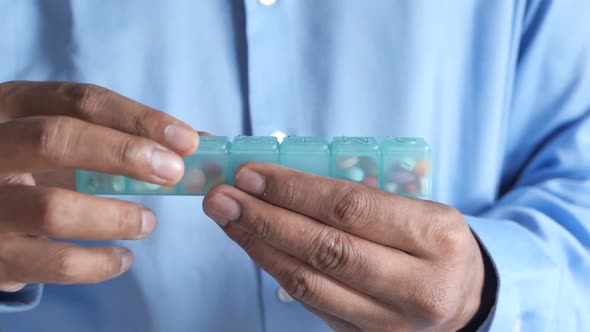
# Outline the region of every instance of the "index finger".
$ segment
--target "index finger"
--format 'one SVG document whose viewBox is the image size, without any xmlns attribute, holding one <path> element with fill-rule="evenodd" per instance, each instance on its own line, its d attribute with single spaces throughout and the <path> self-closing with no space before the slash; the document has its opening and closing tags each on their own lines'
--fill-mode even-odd
<svg viewBox="0 0 590 332">
<path fill-rule="evenodd" d="M 199 135 L 193 128 L 169 115 L 139 103 L 110 90 L 91 84 L 85 84 L 65 82 L 39 82 L 15 81 L 0 84 L 0 109 L 12 119 L 40 115 L 47 116 L 58 115 L 72 117 L 134 135 L 148 138 L 167 147 L 182 156 L 189 155 L 195 151 L 199 142 Z"/>
<path fill-rule="evenodd" d="M 271 164 L 250 163 L 243 166 L 236 172 L 235 181 L 237 187 L 270 203 L 304 215 L 357 236 L 416 255 L 428 254 L 433 242 L 448 235 L 449 230 L 442 221 L 448 212 L 444 205 L 395 195 L 355 183 L 308 174 Z M 437 230 L 444 230 L 444 234 L 439 234 Z"/>
</svg>

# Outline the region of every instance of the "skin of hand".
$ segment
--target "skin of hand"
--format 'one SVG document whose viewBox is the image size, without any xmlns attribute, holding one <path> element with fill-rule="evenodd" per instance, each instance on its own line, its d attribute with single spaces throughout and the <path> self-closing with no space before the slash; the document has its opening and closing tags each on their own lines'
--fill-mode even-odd
<svg viewBox="0 0 590 332">
<path fill-rule="evenodd" d="M 273 276 L 288 293 L 337 331 L 454 331 L 463 327 L 475 314 L 480 305 L 484 276 L 483 258 L 477 242 L 461 213 L 449 206 L 429 201 L 402 197 L 350 182 L 306 174 L 271 164 L 250 163 L 242 166 L 236 173 L 235 186 L 221 185 L 209 192 L 203 203 L 205 212 L 263 269 Z"/>
<path fill-rule="evenodd" d="M 72 186 L 73 169 L 82 169 L 122 175 L 162 185 L 173 185 L 179 181 L 184 171 L 182 157 L 195 151 L 199 142 L 199 134 L 189 126 L 163 113 L 138 103 L 109 90 L 93 85 L 64 82 L 14 82 L 0 83 L 0 291 L 16 292 L 29 283 L 54 283 L 58 284 L 95 283 L 118 276 L 127 271 L 133 263 L 134 256 L 128 249 L 120 247 L 83 247 L 58 240 L 106 240 L 143 239 L 156 228 L 156 216 L 147 208 L 134 203 L 82 194 L 63 188 Z"/>
</svg>

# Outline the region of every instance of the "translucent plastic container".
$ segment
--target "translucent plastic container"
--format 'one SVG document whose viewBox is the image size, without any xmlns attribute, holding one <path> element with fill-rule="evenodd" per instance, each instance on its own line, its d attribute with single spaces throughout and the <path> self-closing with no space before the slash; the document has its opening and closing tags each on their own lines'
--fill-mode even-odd
<svg viewBox="0 0 590 332">
<path fill-rule="evenodd" d="M 201 138 L 199 147 L 193 155 L 185 157 L 185 174 L 176 186 L 165 187 L 135 180 L 116 175 L 110 175 L 87 171 L 77 171 L 77 190 L 88 194 L 129 195 L 204 195 L 214 186 L 223 183 L 233 184 L 233 175 L 240 166 L 248 162 L 261 162 L 278 164 L 305 172 L 354 182 L 395 194 L 419 198 L 429 198 L 432 190 L 431 153 L 430 147 L 423 138 L 395 137 L 385 138 L 379 145 L 373 137 L 335 137 L 330 145 L 323 137 L 286 137 L 280 145 L 275 137 L 236 136 L 231 144 L 227 136 L 206 136 Z"/>
</svg>

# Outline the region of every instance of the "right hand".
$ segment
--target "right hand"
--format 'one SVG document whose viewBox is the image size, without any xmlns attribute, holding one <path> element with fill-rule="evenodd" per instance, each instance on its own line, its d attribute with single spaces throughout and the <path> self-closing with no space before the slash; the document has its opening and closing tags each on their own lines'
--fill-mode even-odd
<svg viewBox="0 0 590 332">
<path fill-rule="evenodd" d="M 60 82 L 7 82 L 0 84 L 0 291 L 14 292 L 31 283 L 48 283 L 67 284 L 100 282 L 120 275 L 128 270 L 134 261 L 133 255 L 128 249 L 120 247 L 84 247 L 51 239 L 102 240 L 143 239 L 155 229 L 156 217 L 151 210 L 134 203 L 82 194 L 68 189 L 35 185 L 34 173 L 50 169 L 70 170 L 83 169 L 126 176 L 162 185 L 174 185 L 182 176 L 184 169 L 181 157 L 194 152 L 199 142 L 199 135 L 194 129 L 170 116 L 133 101 L 107 89 L 92 85 Z"/>
</svg>

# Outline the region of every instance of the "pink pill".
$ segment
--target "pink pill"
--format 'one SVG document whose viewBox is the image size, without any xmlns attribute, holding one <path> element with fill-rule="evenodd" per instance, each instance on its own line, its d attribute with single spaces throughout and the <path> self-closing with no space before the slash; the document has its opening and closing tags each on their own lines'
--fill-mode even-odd
<svg viewBox="0 0 590 332">
<path fill-rule="evenodd" d="M 409 193 L 416 193 L 418 189 L 418 187 L 416 183 L 414 182 L 412 183 L 408 183 L 403 186 L 403 188 L 404 192 Z"/>
<path fill-rule="evenodd" d="M 209 161 L 208 161 L 203 164 L 202 168 L 204 173 L 208 179 L 214 179 L 220 177 L 222 174 L 222 169 L 216 163 Z"/>
<path fill-rule="evenodd" d="M 367 176 L 363 179 L 362 183 L 370 187 L 377 188 L 378 188 L 379 185 L 378 180 L 376 177 L 371 176 Z"/>
</svg>

